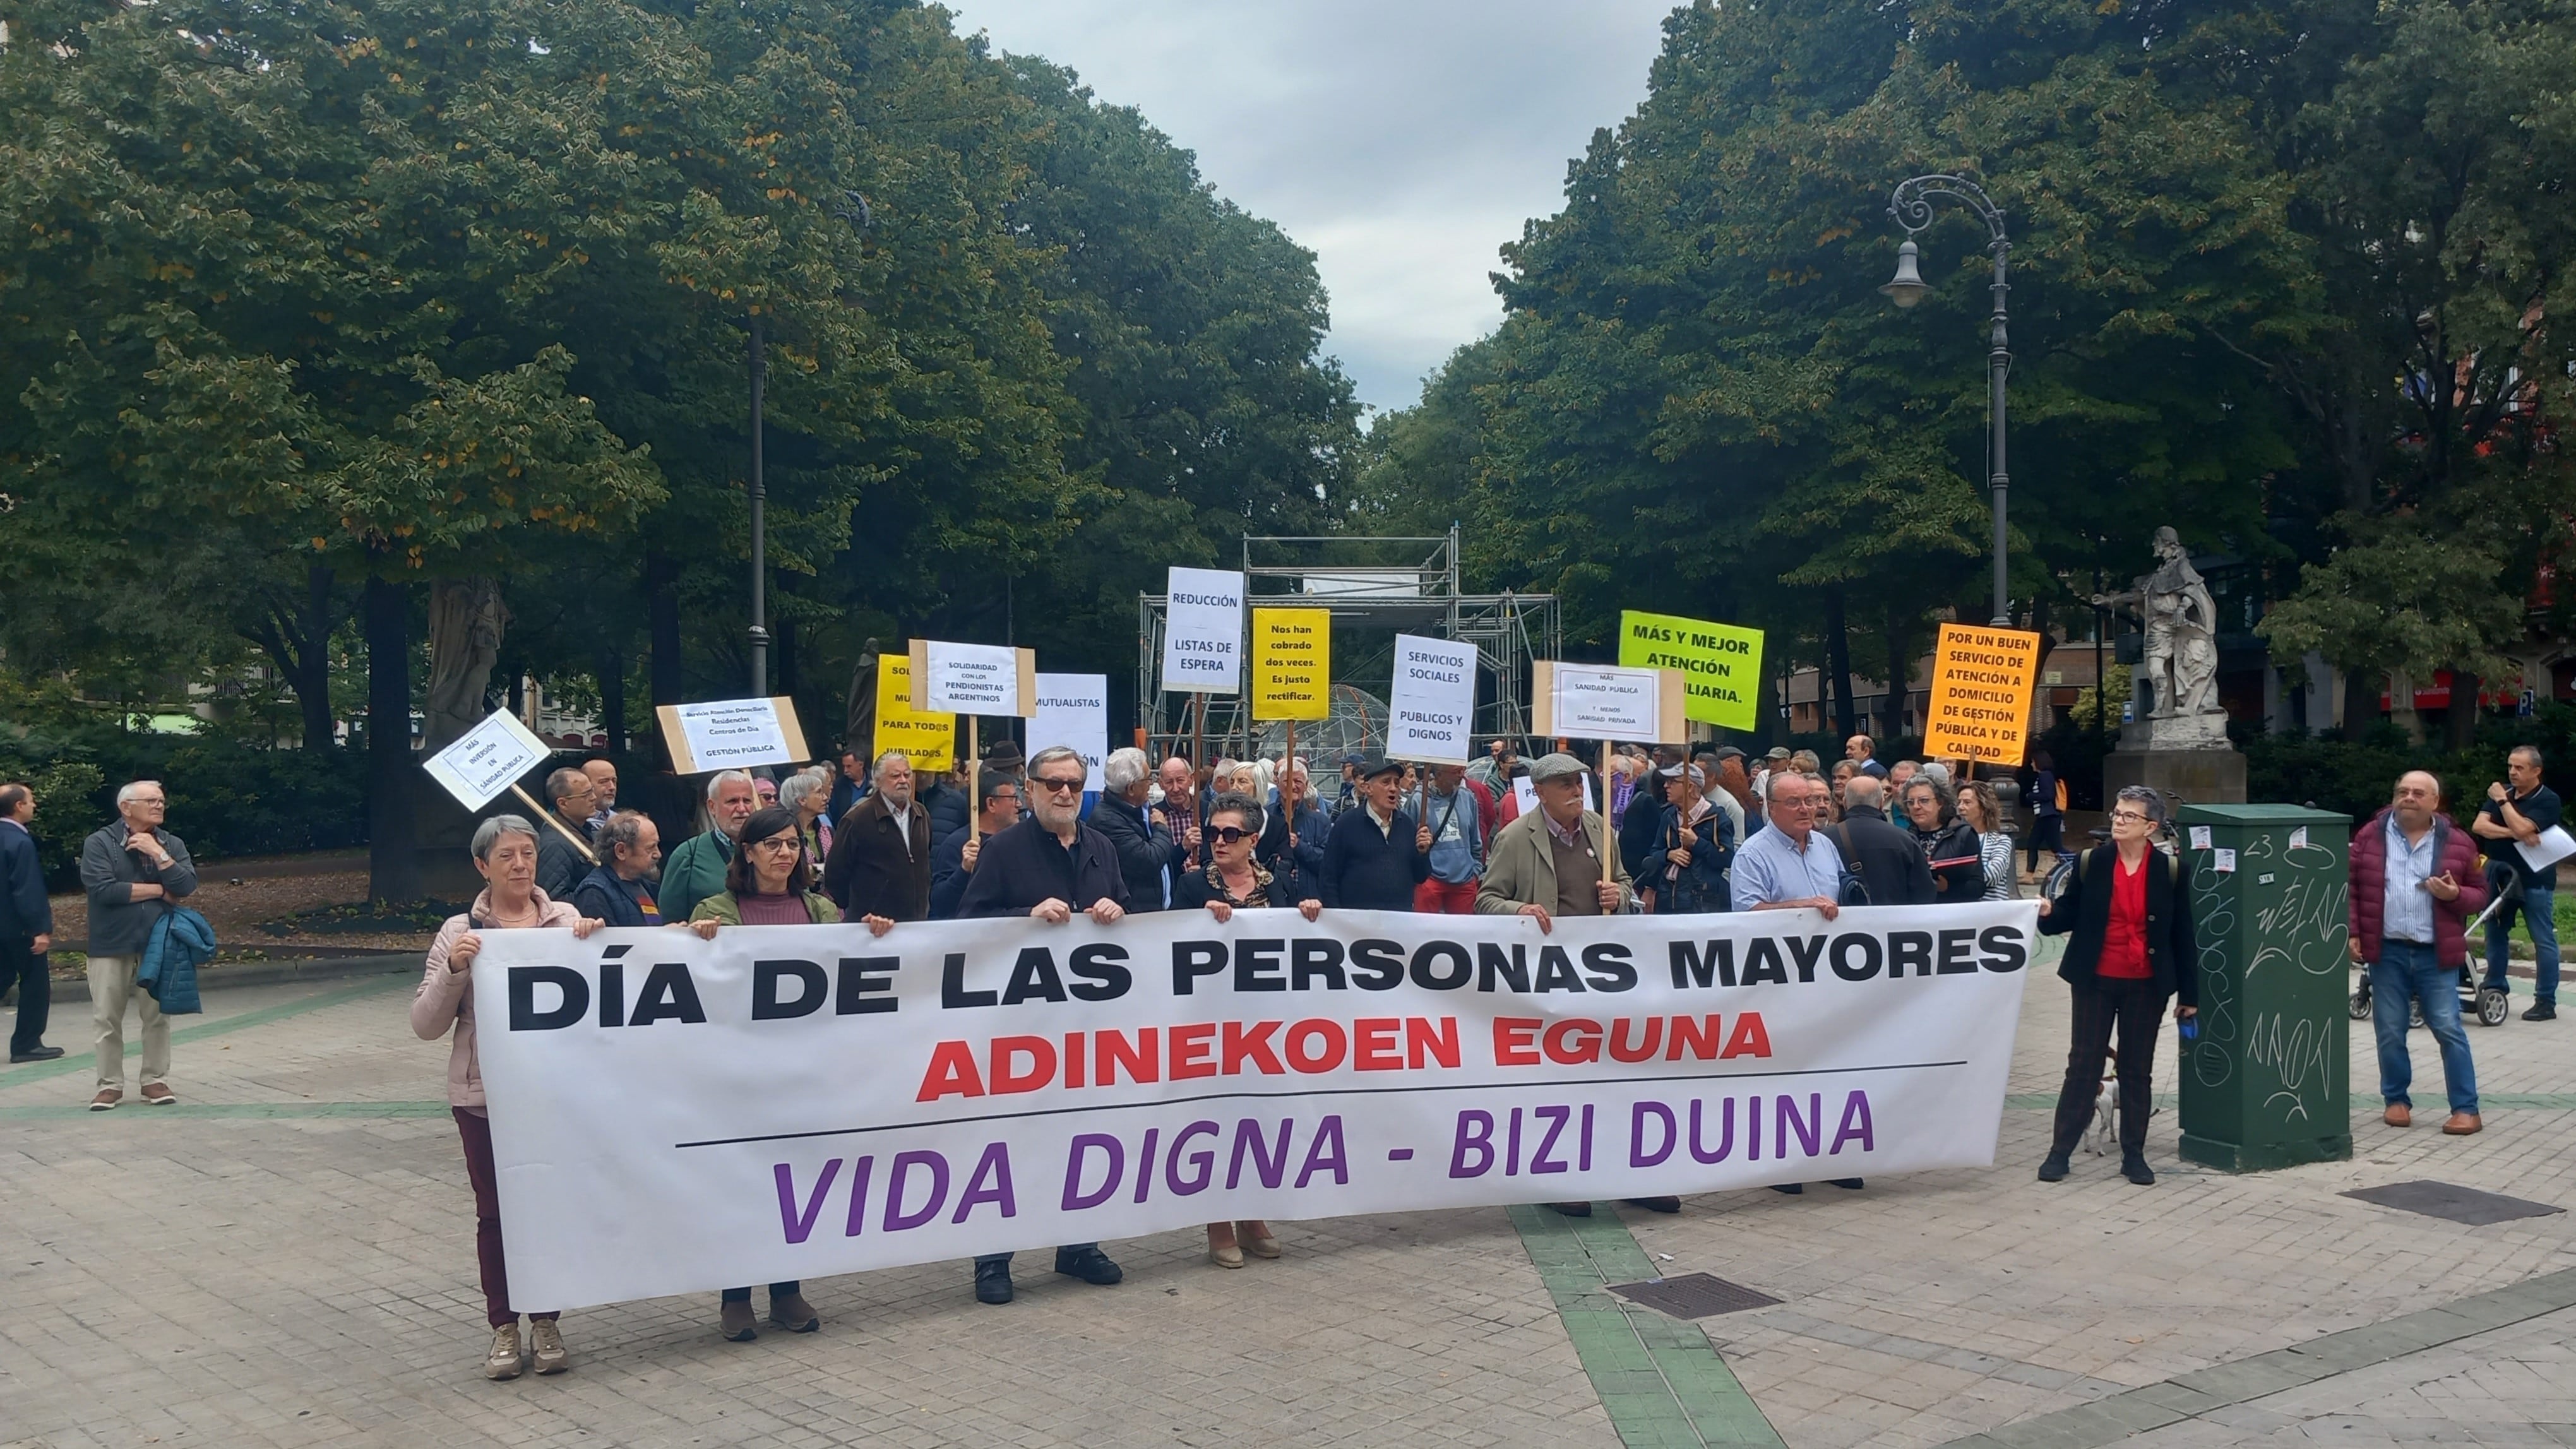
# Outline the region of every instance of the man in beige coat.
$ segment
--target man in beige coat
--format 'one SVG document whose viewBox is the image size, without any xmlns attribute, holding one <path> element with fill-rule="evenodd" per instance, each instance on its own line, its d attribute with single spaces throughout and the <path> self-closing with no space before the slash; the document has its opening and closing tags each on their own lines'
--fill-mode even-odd
<svg viewBox="0 0 2576 1449">
<path fill-rule="evenodd" d="M 1609 915 L 1636 911 L 1637 900 L 1627 871 L 1619 860 L 1615 839 L 1608 841 L 1607 873 L 1602 869 L 1604 840 L 1601 816 L 1584 808 L 1584 766 L 1570 755 L 1554 752 L 1533 763 L 1529 772 L 1541 809 L 1519 817 L 1495 833 L 1475 905 L 1478 914 L 1517 914 L 1535 917 L 1545 933 L 1556 915 Z"/>
</svg>

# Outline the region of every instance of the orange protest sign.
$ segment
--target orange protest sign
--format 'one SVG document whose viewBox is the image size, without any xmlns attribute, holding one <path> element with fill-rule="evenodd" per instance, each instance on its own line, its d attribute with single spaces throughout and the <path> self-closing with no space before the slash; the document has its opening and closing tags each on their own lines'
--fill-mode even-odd
<svg viewBox="0 0 2576 1449">
<path fill-rule="evenodd" d="M 2023 758 L 2040 654 L 2041 637 L 2035 632 L 1960 624 L 1943 624 L 1935 654 L 1924 745 L 1926 756 L 2018 765 Z"/>
</svg>

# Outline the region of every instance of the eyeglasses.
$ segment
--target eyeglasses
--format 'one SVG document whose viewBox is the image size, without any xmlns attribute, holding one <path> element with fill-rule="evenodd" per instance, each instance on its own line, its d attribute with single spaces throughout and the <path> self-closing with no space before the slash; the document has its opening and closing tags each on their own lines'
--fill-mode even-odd
<svg viewBox="0 0 2576 1449">
<path fill-rule="evenodd" d="M 755 842 L 752 848 L 777 851 L 782 853 L 796 851 L 801 845 L 799 838 L 790 835 L 781 835 Z"/>
<path fill-rule="evenodd" d="M 1206 832 L 1207 836 L 1219 844 L 1232 845 L 1253 834 L 1250 830 L 1234 826 L 1212 827 Z"/>
<path fill-rule="evenodd" d="M 2113 811 L 2110 818 L 2115 822 L 2147 823 L 2151 820 L 2150 816 L 2142 812 L 2133 810 Z"/>
<path fill-rule="evenodd" d="M 1086 781 L 1081 777 L 1064 778 L 1032 777 L 1030 781 L 1031 785 L 1055 794 L 1070 795 L 1079 793 Z"/>
</svg>

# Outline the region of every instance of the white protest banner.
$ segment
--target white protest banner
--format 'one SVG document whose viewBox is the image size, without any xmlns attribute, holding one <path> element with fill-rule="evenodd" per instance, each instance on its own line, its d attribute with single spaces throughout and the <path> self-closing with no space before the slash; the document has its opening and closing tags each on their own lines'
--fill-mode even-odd
<svg viewBox="0 0 2576 1449">
<path fill-rule="evenodd" d="M 1035 708 L 1036 687 L 1033 651 L 1011 647 L 919 640 L 909 642 L 914 705 L 918 708 L 975 716 L 1029 716 Z"/>
<path fill-rule="evenodd" d="M 1395 635 L 1387 755 L 1397 759 L 1457 763 L 1469 760 L 1478 657 L 1475 644 L 1400 634 Z"/>
<path fill-rule="evenodd" d="M 471 971 L 513 1303 L 541 1311 L 1180 1229 L 1204 1223 L 1699 1192 L 1992 1163 L 2037 906 L 2003 903 L 1661 917 L 1559 918 L 1547 935 L 1530 918 L 1242 909 L 1224 926 L 1195 911 L 1049 925 L 1026 918 L 899 924 L 880 939 L 859 926 L 726 928 L 713 940 L 649 929 L 489 931 Z"/>
<path fill-rule="evenodd" d="M 423 763 L 426 772 L 470 811 L 478 810 L 507 789 L 526 772 L 547 758 L 551 750 L 506 709 L 498 710 Z"/>
<path fill-rule="evenodd" d="M 1244 622 L 1244 576 L 1239 573 L 1174 566 L 1168 572 L 1166 622 L 1160 679 L 1165 692 L 1233 693 L 1240 689 Z"/>
<path fill-rule="evenodd" d="M 1534 729 L 1540 735 L 1653 744 L 1679 742 L 1687 736 L 1686 691 L 1680 670 L 1586 665 L 1552 661 L 1534 662 Z"/>
<path fill-rule="evenodd" d="M 1082 756 L 1087 772 L 1086 790 L 1096 792 L 1103 788 L 1102 768 L 1108 750 L 1106 680 L 1105 675 L 1040 673 L 1036 675 L 1036 711 L 1027 727 L 1026 755 L 1031 759 L 1041 750 L 1058 745 L 1070 746 Z"/>
<path fill-rule="evenodd" d="M 786 696 L 659 706 L 656 711 L 677 771 L 683 775 L 748 768 L 764 764 L 799 763 L 808 758 L 792 702 Z"/>
</svg>

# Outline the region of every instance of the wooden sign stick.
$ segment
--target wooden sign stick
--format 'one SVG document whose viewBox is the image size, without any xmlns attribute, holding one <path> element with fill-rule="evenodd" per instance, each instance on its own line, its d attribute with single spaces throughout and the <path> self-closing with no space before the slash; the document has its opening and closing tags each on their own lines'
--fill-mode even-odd
<svg viewBox="0 0 2576 1449">
<path fill-rule="evenodd" d="M 967 718 L 967 748 L 969 759 L 969 780 L 967 799 L 969 817 L 970 843 L 981 840 L 979 799 L 980 785 L 979 717 L 970 714 Z"/>
<path fill-rule="evenodd" d="M 1610 764 L 1612 757 L 1612 745 L 1605 739 L 1601 744 L 1602 789 L 1600 799 L 1601 878 L 1604 883 L 1615 884 L 1616 860 L 1611 829 L 1611 791 Z"/>
<path fill-rule="evenodd" d="M 590 863 L 595 866 L 600 862 L 589 845 L 565 826 L 555 812 L 543 806 L 520 785 L 513 783 L 509 789 L 538 816 L 553 827 Z"/>
</svg>

